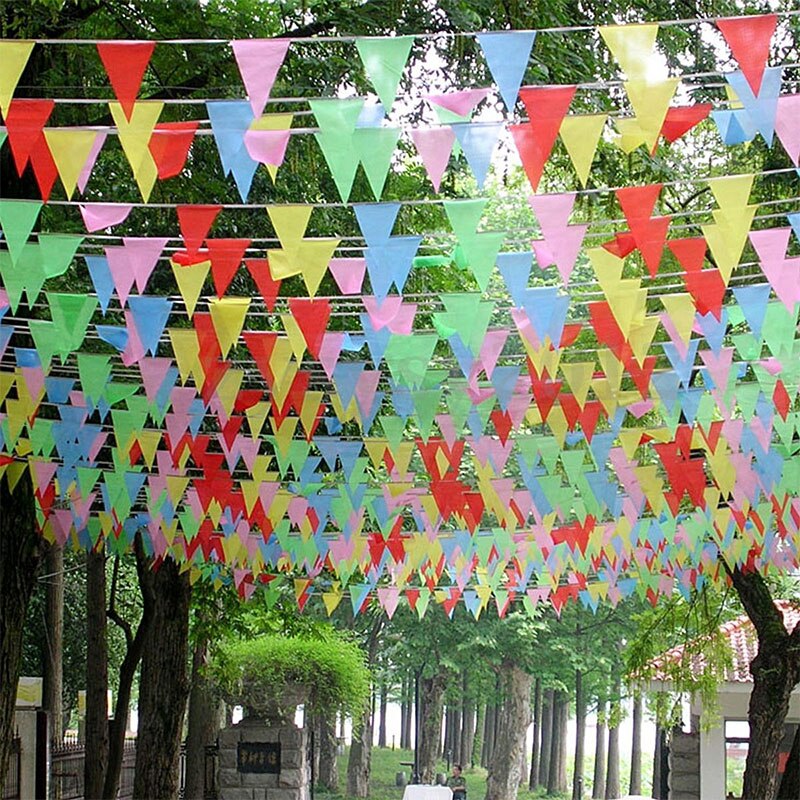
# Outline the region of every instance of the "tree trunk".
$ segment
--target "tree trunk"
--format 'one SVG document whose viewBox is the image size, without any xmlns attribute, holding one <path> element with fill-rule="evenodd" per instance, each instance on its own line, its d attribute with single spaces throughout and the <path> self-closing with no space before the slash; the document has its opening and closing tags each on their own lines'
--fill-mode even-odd
<svg viewBox="0 0 800 800">
<path fill-rule="evenodd" d="M 746 800 L 774 800 L 778 789 L 778 755 L 792 691 L 800 679 L 800 624 L 789 634 L 785 628 L 782 614 L 777 608 L 763 577 L 757 572 L 744 573 L 738 567 L 728 571 L 737 594 L 756 630 L 758 641 L 758 652 L 750 666 L 753 683 L 748 712 L 750 739 L 744 776 L 742 797 Z"/>
<path fill-rule="evenodd" d="M 319 763 L 317 775 L 317 785 L 331 793 L 338 794 L 338 767 L 337 754 L 338 740 L 336 735 L 335 722 L 323 715 L 319 721 L 319 739 L 317 745 L 317 751 L 319 755 Z"/>
<path fill-rule="evenodd" d="M 483 729 L 483 742 L 481 756 L 481 765 L 487 767 L 490 761 L 494 745 L 494 738 L 496 727 L 495 722 L 498 708 L 496 699 L 487 704 Z"/>
<path fill-rule="evenodd" d="M 499 710 L 496 741 L 489 766 L 487 780 L 486 800 L 515 800 L 520 783 L 521 765 L 524 756 L 526 732 L 529 723 L 530 711 L 531 676 L 509 662 L 502 665 L 503 679 L 504 701 Z"/>
<path fill-rule="evenodd" d="M 785 766 L 778 793 L 778 800 L 798 800 L 800 797 L 800 725 L 798 725 L 794 737 L 792 747 Z"/>
<path fill-rule="evenodd" d="M 481 703 L 477 706 L 477 710 L 470 759 L 470 764 L 473 768 L 481 762 L 481 756 L 483 749 L 485 721 L 487 707 L 485 703 Z"/>
<path fill-rule="evenodd" d="M 13 721 L 21 659 L 23 634 L 28 606 L 47 547 L 37 532 L 32 481 L 28 470 L 21 476 L 12 494 L 8 483 L 12 469 L 17 470 L 17 465 L 11 465 L 0 479 L 0 797 L 3 793 L 13 735 Z"/>
<path fill-rule="evenodd" d="M 551 750 L 551 741 L 553 730 L 553 719 L 554 697 L 555 693 L 553 689 L 547 689 L 544 693 L 542 717 L 541 740 L 539 763 L 539 785 L 547 787 L 549 782 Z"/>
<path fill-rule="evenodd" d="M 407 675 L 404 675 L 402 682 L 401 693 L 401 714 L 400 749 L 411 749 L 411 726 L 412 719 L 410 693 L 411 693 L 410 684 Z"/>
<path fill-rule="evenodd" d="M 447 705 L 444 710 L 443 716 L 444 722 L 444 736 L 441 749 L 439 754 L 442 759 L 446 758 L 448 753 L 452 753 L 454 734 L 454 719 L 453 721 L 454 710 L 451 705 Z"/>
<path fill-rule="evenodd" d="M 350 797 L 366 798 L 369 793 L 371 770 L 371 757 L 373 734 L 371 708 L 367 705 L 363 711 L 360 719 L 353 719 L 353 730 L 347 772 L 347 790 L 346 794 Z M 378 617 L 373 624 L 367 642 L 367 666 L 371 667 L 375 664 L 380 640 L 380 633 L 384 624 L 384 617 Z"/>
<path fill-rule="evenodd" d="M 422 783 L 432 784 L 435 780 L 437 759 L 440 749 L 444 693 L 446 686 L 446 681 L 443 673 L 437 673 L 430 677 L 423 677 L 420 681 L 421 706 L 425 710 L 421 725 L 420 741 L 418 749 L 419 767 Z"/>
<path fill-rule="evenodd" d="M 61 744 L 63 737 L 63 641 L 64 619 L 64 552 L 62 546 L 54 545 L 49 548 L 45 558 L 44 579 L 46 585 L 44 647 L 42 655 L 43 667 L 43 707 L 49 714 L 49 731 L 50 741 L 55 744 Z"/>
<path fill-rule="evenodd" d="M 576 738 L 574 760 L 572 796 L 573 800 L 582 800 L 583 794 L 584 756 L 585 744 L 586 710 L 586 704 L 583 685 L 583 672 L 577 668 L 575 675 L 576 719 Z"/>
<path fill-rule="evenodd" d="M 621 687 L 618 680 L 615 691 L 616 698 L 613 700 L 610 715 L 608 742 L 607 765 L 605 789 L 605 800 L 615 800 L 621 797 L 620 774 L 619 728 L 621 715 L 620 702 Z"/>
<path fill-rule="evenodd" d="M 469 690 L 468 673 L 464 670 L 462 678 L 461 738 L 460 749 L 458 755 L 458 762 L 465 766 L 469 763 L 471 757 L 475 727 L 475 702 L 469 695 Z"/>
<path fill-rule="evenodd" d="M 634 697 L 632 721 L 632 744 L 629 789 L 628 793 L 632 795 L 640 795 L 642 788 L 642 781 L 641 777 L 642 769 L 642 725 L 643 703 L 642 695 L 638 691 Z"/>
<path fill-rule="evenodd" d="M 205 789 L 205 749 L 215 743 L 222 721 L 222 707 L 203 672 L 207 659 L 208 642 L 205 637 L 198 639 L 193 648 L 192 655 L 191 688 L 189 698 L 186 746 L 185 781 L 184 800 L 203 800 Z"/>
<path fill-rule="evenodd" d="M 605 775 L 607 764 L 606 748 L 607 730 L 606 703 L 605 698 L 598 698 L 598 703 L 593 782 L 592 796 L 593 800 L 602 800 L 605 796 Z"/>
<path fill-rule="evenodd" d="M 109 723 L 109 738 L 108 765 L 103 786 L 102 800 L 116 800 L 118 792 L 124 749 L 127 724 L 131 695 L 134 680 L 154 613 L 152 597 L 149 592 L 142 595 L 142 613 L 135 635 L 129 623 L 116 612 L 116 593 L 119 565 L 118 558 L 115 563 L 107 615 L 113 621 L 122 629 L 126 640 L 126 649 L 124 658 L 120 666 L 114 717 Z M 148 562 L 143 550 L 140 533 L 134 537 L 134 550 L 136 557 L 136 564 L 140 588 L 142 584 L 144 571 L 148 569 Z"/>
<path fill-rule="evenodd" d="M 655 742 L 652 771 L 652 797 L 656 800 L 662 800 L 661 794 L 662 772 L 661 774 L 662 751 L 663 728 L 656 722 L 655 733 Z"/>
<path fill-rule="evenodd" d="M 531 764 L 529 778 L 529 789 L 532 791 L 539 787 L 539 767 L 540 745 L 542 721 L 542 692 L 541 679 L 536 677 L 534 692 L 533 725 L 531 755 Z"/>
<path fill-rule="evenodd" d="M 365 709 L 361 719 L 354 722 L 347 772 L 347 796 L 351 797 L 364 798 L 368 797 L 371 768 L 371 753 L 372 731 L 369 709 Z"/>
<path fill-rule="evenodd" d="M 378 746 L 384 748 L 387 746 L 387 720 L 388 698 L 388 687 L 385 681 L 381 683 L 380 690 L 379 713 L 378 738 Z"/>
<path fill-rule="evenodd" d="M 109 739 L 108 720 L 108 661 L 106 609 L 106 574 L 105 553 L 100 544 L 101 549 L 88 551 L 86 567 L 86 594 L 87 634 L 85 745 L 87 754 L 84 763 L 84 793 L 87 798 L 102 798 L 104 780 L 108 762 Z"/>
<path fill-rule="evenodd" d="M 549 794 L 566 793 L 568 787 L 566 770 L 567 750 L 567 729 L 569 705 L 569 699 L 566 693 L 558 691 L 554 696 L 552 724 L 551 745 L 550 766 L 547 785 Z"/>
<path fill-rule="evenodd" d="M 169 800 L 178 796 L 179 782 L 178 772 L 181 738 L 185 707 L 189 692 L 189 681 L 186 674 L 188 654 L 189 614 L 191 591 L 188 572 L 181 573 L 178 565 L 171 559 L 166 559 L 150 571 L 141 573 L 143 594 L 150 594 L 153 607 L 152 623 L 148 631 L 142 658 L 139 703 L 140 723 L 137 740 L 134 789 L 134 800 Z"/>
</svg>

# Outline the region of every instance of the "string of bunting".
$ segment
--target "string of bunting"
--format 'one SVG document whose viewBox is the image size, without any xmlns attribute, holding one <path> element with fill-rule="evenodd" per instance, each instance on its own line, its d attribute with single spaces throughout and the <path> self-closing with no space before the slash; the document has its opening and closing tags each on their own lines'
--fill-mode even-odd
<svg viewBox="0 0 800 800">
<path fill-rule="evenodd" d="M 119 146 L 102 129 L 48 127 L 56 101 L 14 96 L 35 42 L 0 41 L 0 139 L 20 176 L 31 169 L 41 194 L 37 200 L 0 199 L 0 468 L 13 486 L 30 469 L 43 536 L 79 547 L 125 552 L 138 534 L 151 555 L 178 559 L 195 578 L 234 583 L 243 597 L 291 581 L 299 607 L 318 596 L 330 614 L 346 596 L 356 612 L 376 602 L 391 616 L 403 602 L 422 616 L 432 600 L 450 613 L 460 601 L 477 617 L 493 600 L 501 616 L 516 598 L 528 608 L 577 600 L 594 609 L 635 594 L 650 599 L 726 578 L 720 562 L 768 571 L 796 569 L 800 542 L 798 394 L 800 379 L 797 177 L 800 159 L 800 95 L 785 93 L 784 66 L 768 64 L 779 16 L 770 15 L 714 20 L 739 68 L 724 74 L 727 102 L 682 104 L 681 77 L 653 77 L 660 23 L 604 27 L 598 32 L 621 69 L 628 110 L 623 113 L 570 114 L 579 86 L 523 86 L 537 32 L 511 31 L 475 34 L 495 84 L 426 96 L 439 125 L 407 129 L 413 153 L 389 120 L 416 36 L 353 39 L 377 98 L 309 98 L 313 133 L 337 195 L 319 200 L 319 178 L 291 202 L 270 201 L 270 186 L 280 186 L 297 114 L 264 112 L 293 40 L 249 40 L 230 43 L 247 97 L 204 104 L 222 171 L 234 184 L 242 202 L 150 202 L 156 187 L 208 164 L 193 152 L 200 121 L 163 122 L 164 102 L 138 98 L 156 42 L 95 42 L 116 99 L 108 104 Z M 623 153 L 672 154 L 709 167 L 698 142 L 714 137 L 734 155 L 758 140 L 784 158 L 786 166 L 742 174 L 702 173 L 667 183 L 597 188 L 592 172 L 599 143 L 613 140 Z M 536 225 L 493 230 L 489 195 L 456 193 L 450 178 L 468 173 L 481 193 L 504 146 L 520 160 L 532 193 L 521 203 Z M 419 158 L 433 196 L 382 198 L 394 173 Z M 122 201 L 105 181 L 104 162 L 122 149 L 142 201 Z M 176 226 L 163 235 L 130 235 L 132 210 L 168 211 Z M 572 191 L 540 192 L 562 147 L 574 172 Z M 691 208 L 664 215 L 666 192 L 682 184 L 699 187 Z M 619 214 L 584 219 L 581 197 L 612 195 Z M 332 236 L 324 210 L 350 209 L 350 228 Z M 486 122 L 479 110 L 499 95 L 508 117 Z M 447 225 L 412 218 L 417 207 L 434 207 Z M 780 185 L 783 194 L 751 202 L 754 186 Z M 243 209 L 263 214 L 248 238 Z M 237 236 L 213 236 L 235 216 Z"/>
</svg>

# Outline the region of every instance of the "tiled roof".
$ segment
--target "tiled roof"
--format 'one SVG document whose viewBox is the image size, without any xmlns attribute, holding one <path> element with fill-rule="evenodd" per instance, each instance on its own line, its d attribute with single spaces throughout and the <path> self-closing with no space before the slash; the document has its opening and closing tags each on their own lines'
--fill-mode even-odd
<svg viewBox="0 0 800 800">
<path fill-rule="evenodd" d="M 758 644 L 754 626 L 747 615 L 742 615 L 736 619 L 722 625 L 720 631 L 728 642 L 731 650 L 732 660 L 731 666 L 725 670 L 724 679 L 729 682 L 748 683 L 752 681 L 749 666 L 758 651 Z M 652 680 L 670 681 L 669 673 L 663 667 L 670 663 L 678 663 L 683 659 L 685 646 L 679 645 L 667 651 L 652 662 L 653 669 Z M 791 632 L 800 621 L 800 605 L 788 600 L 777 600 L 775 604 L 782 614 L 787 631 Z M 701 654 L 693 657 L 691 666 L 692 672 L 696 675 L 700 675 L 706 667 L 705 660 Z"/>
</svg>

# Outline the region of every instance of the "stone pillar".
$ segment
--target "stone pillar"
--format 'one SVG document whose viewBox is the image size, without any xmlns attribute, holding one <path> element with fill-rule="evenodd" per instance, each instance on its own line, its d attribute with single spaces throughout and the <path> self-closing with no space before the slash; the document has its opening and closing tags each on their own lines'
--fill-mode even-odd
<svg viewBox="0 0 800 800">
<path fill-rule="evenodd" d="M 672 730 L 669 752 L 669 800 L 700 800 L 701 796 L 700 785 L 700 733 L 685 733 L 679 730 Z M 716 778 L 724 784 L 724 771 Z"/>
<path fill-rule="evenodd" d="M 223 730 L 219 733 L 219 751 L 218 794 L 219 800 L 309 800 L 308 740 L 307 732 L 289 723 L 281 724 L 253 718 L 245 718 L 238 724 Z M 271 743 L 280 745 L 280 770 L 277 774 L 246 770 L 260 767 L 252 755 L 258 751 L 257 744 Z"/>
</svg>

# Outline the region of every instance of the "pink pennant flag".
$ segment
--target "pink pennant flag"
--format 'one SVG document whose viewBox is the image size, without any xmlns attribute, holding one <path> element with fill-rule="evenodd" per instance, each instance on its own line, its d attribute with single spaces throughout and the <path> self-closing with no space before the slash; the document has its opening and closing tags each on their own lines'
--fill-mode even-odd
<svg viewBox="0 0 800 800">
<path fill-rule="evenodd" d="M 578 257 L 584 237 L 588 229 L 588 225 L 568 225 L 569 219 L 573 209 L 576 196 L 575 193 L 532 195 L 529 202 L 539 222 L 544 239 L 532 242 L 538 265 L 543 269 L 548 266 L 555 265 L 565 285 L 568 283 Z"/>
<path fill-rule="evenodd" d="M 263 112 L 276 78 L 277 73 L 283 62 L 291 42 L 289 39 L 250 39 L 234 41 L 231 44 L 255 117 L 260 116 Z"/>
<path fill-rule="evenodd" d="M 282 165 L 287 147 L 291 134 L 290 130 L 247 130 L 244 135 L 244 144 L 251 158 L 255 161 L 277 167 Z"/>
<path fill-rule="evenodd" d="M 96 136 L 94 143 L 84 164 L 77 180 L 77 187 L 80 193 L 83 194 L 97 158 L 105 142 L 107 135 L 107 131 L 99 131 Z"/>
<path fill-rule="evenodd" d="M 343 294 L 348 295 L 358 294 L 362 286 L 366 268 L 366 260 L 363 258 L 332 258 L 329 263 L 329 269 Z"/>
<path fill-rule="evenodd" d="M 795 166 L 800 166 L 800 125 L 798 121 L 800 117 L 800 94 L 781 95 L 777 101 L 777 111 L 775 119 L 775 130 L 784 148 Z"/>
<path fill-rule="evenodd" d="M 381 376 L 381 370 L 365 370 L 359 377 L 354 391 L 358 406 L 363 415 L 368 415 L 371 409 Z"/>
<path fill-rule="evenodd" d="M 126 366 L 131 366 L 137 363 L 145 356 L 146 352 L 139 335 L 135 320 L 131 311 L 126 308 L 125 313 L 126 326 L 128 331 L 128 342 L 126 347 L 121 356 L 122 363 Z"/>
<path fill-rule="evenodd" d="M 460 91 L 442 94 L 428 95 L 425 96 L 430 103 L 437 105 L 459 116 L 465 116 L 472 112 L 475 108 L 491 91 L 487 88 L 480 88 Z"/>
<path fill-rule="evenodd" d="M 418 129 L 410 133 L 434 189 L 438 194 L 442 178 L 449 162 L 455 137 L 454 131 L 449 127 Z"/>
<path fill-rule="evenodd" d="M 123 247 L 114 246 L 116 247 L 106 247 L 105 252 L 110 273 L 119 299 L 120 305 L 124 306 L 127 300 L 134 282 L 134 275 L 129 263 L 127 249 Z"/>
<path fill-rule="evenodd" d="M 328 379 L 331 379 L 339 357 L 343 344 L 345 336 L 344 332 L 339 332 L 325 331 L 319 351 L 319 360 L 324 369 Z"/>
<path fill-rule="evenodd" d="M 86 203 L 79 206 L 87 232 L 95 232 L 119 224 L 127 218 L 133 206 L 129 204 L 113 203 Z"/>
<path fill-rule="evenodd" d="M 139 292 L 144 293 L 148 281 L 164 248 L 168 242 L 169 238 L 143 237 L 125 237 L 123 239 L 130 269 Z"/>
<path fill-rule="evenodd" d="M 146 396 L 149 402 L 154 402 L 159 391 L 173 362 L 171 358 L 154 357 L 150 358 L 143 358 L 139 363 L 139 367 Z"/>
<path fill-rule="evenodd" d="M 800 257 L 786 258 L 786 253 L 792 229 L 787 227 L 750 232 L 749 238 L 760 259 L 762 271 L 767 278 L 776 295 L 789 311 L 793 311 L 795 303 L 800 302 Z"/>
<path fill-rule="evenodd" d="M 402 304 L 403 296 L 389 295 L 380 304 L 374 296 L 363 296 L 362 300 L 375 330 L 387 327 L 392 334 L 411 335 L 413 323 L 417 308 L 416 304 Z"/>
</svg>

